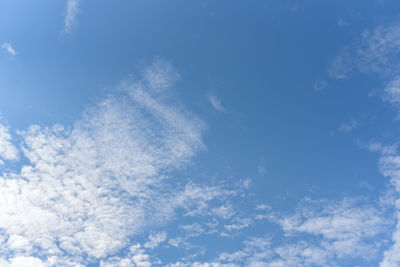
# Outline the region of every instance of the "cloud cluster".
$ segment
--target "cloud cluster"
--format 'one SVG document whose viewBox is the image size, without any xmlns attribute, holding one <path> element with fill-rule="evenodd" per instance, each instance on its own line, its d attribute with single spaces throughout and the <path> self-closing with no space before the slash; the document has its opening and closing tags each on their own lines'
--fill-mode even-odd
<svg viewBox="0 0 400 267">
<path fill-rule="evenodd" d="M 192 260 L 178 261 L 169 265 L 177 267 L 186 266 L 321 266 L 340 266 L 344 263 L 348 264 L 356 261 L 363 266 L 372 266 L 380 256 L 381 251 L 386 245 L 385 241 L 389 236 L 388 230 L 393 224 L 393 220 L 387 220 L 386 208 L 383 203 L 377 205 L 360 198 L 346 198 L 336 200 L 318 200 L 304 199 L 297 207 L 295 212 L 291 214 L 276 213 L 261 206 L 256 210 L 264 210 L 269 221 L 276 224 L 280 227 L 281 234 L 275 235 L 271 232 L 252 237 L 247 235 L 242 243 L 242 247 L 235 250 L 222 252 L 216 257 L 208 261 Z"/>
<path fill-rule="evenodd" d="M 385 77 L 393 76 L 398 74 L 398 70 L 400 66 L 400 50 L 399 46 L 400 42 L 400 28 L 398 22 L 388 27 L 379 27 L 371 31 L 364 31 L 361 36 L 351 44 L 343 49 L 339 55 L 334 60 L 331 65 L 329 72 L 332 77 L 339 78 L 345 78 L 351 71 L 355 70 L 364 73 L 375 73 Z"/>
<path fill-rule="evenodd" d="M 190 164 L 193 157 L 204 147 L 202 136 L 205 127 L 202 121 L 169 98 L 168 90 L 180 76 L 171 65 L 160 59 L 143 70 L 141 78 L 123 80 L 117 88 L 83 113 L 82 117 L 69 127 L 58 125 L 51 127 L 32 126 L 20 133 L 23 143 L 20 152 L 13 146 L 9 128 L 0 123 L 0 156 L 5 160 L 17 160 L 20 153 L 30 161 L 18 171 L 7 171 L 0 178 L 0 266 L 83 266 L 92 262 L 100 262 L 101 266 L 149 266 L 156 264 L 179 266 L 321 266 L 357 262 L 366 266 L 378 258 L 387 245 L 389 229 L 394 223 L 382 203 L 347 197 L 336 200 L 303 200 L 294 212 L 287 214 L 275 212 L 268 205 L 255 205 L 253 210 L 249 209 L 248 194 L 250 180 L 230 185 L 199 184 L 188 180 L 174 178 L 176 172 Z M 375 151 L 382 151 L 380 166 L 382 173 L 390 178 L 394 185 L 400 188 L 400 161 L 395 149 L 385 149 L 380 145 L 374 147 Z M 229 238 L 240 244 L 239 248 L 229 250 L 224 248 L 208 261 L 204 256 L 208 249 L 196 241 L 205 238 Z M 393 235 L 393 244 L 385 253 L 381 266 L 390 266 L 399 263 L 400 234 L 397 230 Z M 180 249 L 182 256 L 168 263 L 157 257 L 157 249 Z M 264 229 L 263 224 L 269 224 L 279 228 L 279 234 L 262 232 L 257 235 L 251 231 L 252 226 Z M 163 227 L 176 218 L 178 222 L 169 228 Z M 140 235 L 145 235 L 147 240 L 138 241 Z"/>
<path fill-rule="evenodd" d="M 372 73 L 377 75 L 382 79 L 385 84 L 384 88 L 380 94 L 381 98 L 395 107 L 400 111 L 400 23 L 397 22 L 389 26 L 383 27 L 378 27 L 372 31 L 364 31 L 361 37 L 343 50 L 341 54 L 334 60 L 330 70 L 331 77 L 340 78 L 344 78 L 353 70 L 363 73 Z M 398 155 L 396 146 L 384 146 L 379 143 L 373 143 L 367 147 L 372 151 L 381 152 L 381 157 L 379 163 L 380 169 L 382 174 L 389 178 L 397 193 L 393 197 L 393 204 L 396 209 L 397 219 L 397 227 L 393 234 L 392 239 L 393 244 L 391 248 L 384 253 L 384 257 L 380 266 L 400 266 L 400 207 L 398 203 L 400 190 L 400 159 Z"/>
<path fill-rule="evenodd" d="M 371 203 L 366 203 L 362 199 L 352 198 L 344 198 L 338 201 L 317 201 L 305 200 L 294 215 L 275 219 L 287 236 L 294 237 L 299 234 L 304 235 L 301 241 L 293 244 L 289 244 L 276 250 L 281 258 L 280 261 L 292 266 L 311 266 L 316 265 L 321 266 L 332 265 L 336 262 L 338 263 L 344 260 L 349 263 L 353 259 L 362 260 L 366 262 L 373 260 L 379 257 L 380 249 L 385 245 L 384 241 L 387 237 L 385 234 L 393 222 L 388 220 L 388 216 L 384 213 L 385 207 L 380 205 L 376 206 Z"/>
<path fill-rule="evenodd" d="M 389 149 L 382 147 L 380 150 L 382 155 L 379 161 L 379 166 L 381 171 L 384 176 L 388 177 L 396 189 L 396 194 L 393 198 L 394 204 L 397 210 L 397 226 L 393 233 L 392 238 L 393 244 L 389 250 L 385 251 L 383 259 L 381 263 L 381 267 L 387 267 L 396 266 L 400 265 L 400 199 L 400 160 L 400 156 L 395 149 L 393 151 L 393 147 Z"/>
<path fill-rule="evenodd" d="M 80 120 L 71 127 L 66 128 L 60 125 L 42 128 L 38 126 L 32 126 L 21 133 L 24 142 L 22 150 L 25 157 L 29 158 L 30 164 L 23 166 L 20 172 L 9 172 L 0 177 L 0 248 L 2 259 L 12 265 L 17 261 L 41 262 L 45 265 L 51 265 L 53 261 L 63 265 L 85 264 L 114 254 L 129 244 L 132 237 L 147 227 L 164 223 L 173 216 L 175 209 L 189 205 L 196 206 L 195 200 L 207 201 L 213 197 L 212 193 L 192 186 L 185 188 L 182 192 L 177 189 L 170 190 L 164 182 L 168 177 L 169 172 L 184 167 L 202 146 L 201 136 L 204 127 L 200 120 L 180 107 L 167 104 L 168 98 L 161 91 L 171 84 L 164 81 L 173 81 L 171 77 L 175 75 L 171 66 L 165 62 L 157 61 L 143 72 L 153 74 L 142 79 L 122 82 L 117 91 L 107 96 L 93 107 L 87 109 Z M 18 154 L 16 150 L 10 143 L 10 136 L 6 127 L 0 126 L 1 156 L 6 159 L 16 159 Z M 205 200 L 200 198 L 202 194 L 209 194 Z M 147 247 L 152 247 L 157 240 L 153 240 Z M 157 76 L 157 81 L 148 80 Z M 197 190 L 196 196 L 192 191 Z"/>
</svg>

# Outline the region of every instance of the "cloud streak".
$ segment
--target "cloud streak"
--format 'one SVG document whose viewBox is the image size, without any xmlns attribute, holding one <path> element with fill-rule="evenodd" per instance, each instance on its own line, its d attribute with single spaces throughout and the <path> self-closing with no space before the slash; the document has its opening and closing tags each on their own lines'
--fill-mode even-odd
<svg viewBox="0 0 400 267">
<path fill-rule="evenodd" d="M 66 6 L 65 10 L 64 27 L 64 33 L 69 34 L 72 30 L 73 27 L 76 23 L 76 18 L 79 12 L 79 4 L 78 0 L 68 0 Z"/>
</svg>

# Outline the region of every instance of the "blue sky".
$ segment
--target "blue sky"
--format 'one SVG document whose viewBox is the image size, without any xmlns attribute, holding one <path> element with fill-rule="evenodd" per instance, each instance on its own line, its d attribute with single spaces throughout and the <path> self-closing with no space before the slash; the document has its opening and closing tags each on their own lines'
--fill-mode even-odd
<svg viewBox="0 0 400 267">
<path fill-rule="evenodd" d="M 338 1 L 293 0 L 273 1 L 91 1 L 78 0 L 50 1 L 2 0 L 0 7 L 0 266 L 291 266 L 400 266 L 400 156 L 399 152 L 400 72 L 400 5 L 395 0 Z"/>
</svg>

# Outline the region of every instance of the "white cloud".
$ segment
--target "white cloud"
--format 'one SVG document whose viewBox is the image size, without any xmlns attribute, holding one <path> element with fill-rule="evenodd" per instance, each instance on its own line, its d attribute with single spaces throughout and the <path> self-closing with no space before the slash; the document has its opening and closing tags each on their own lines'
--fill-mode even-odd
<svg viewBox="0 0 400 267">
<path fill-rule="evenodd" d="M 344 198 L 337 201 L 320 200 L 318 201 L 306 199 L 297 207 L 295 214 L 275 215 L 264 205 L 258 208 L 268 210 L 271 221 L 277 223 L 281 228 L 283 235 L 279 235 L 279 242 L 273 242 L 274 238 L 263 235 L 251 237 L 247 237 L 243 243 L 243 247 L 235 249 L 230 252 L 223 252 L 213 259 L 207 262 L 181 260 L 168 266 L 311 266 L 341 266 L 355 260 L 363 264 L 367 265 L 372 261 L 376 260 L 385 244 L 388 229 L 394 223 L 385 215 L 385 207 L 378 204 L 376 206 L 360 198 Z"/>
<path fill-rule="evenodd" d="M 353 130 L 359 126 L 359 122 L 356 119 L 352 118 L 349 122 L 344 123 L 339 126 L 338 130 L 343 133 L 349 133 L 353 131 Z"/>
<path fill-rule="evenodd" d="M 153 249 L 158 246 L 163 242 L 165 241 L 167 237 L 167 233 L 165 232 L 161 232 L 153 235 L 150 235 L 148 239 L 149 239 L 144 245 L 145 248 L 148 248 Z"/>
<path fill-rule="evenodd" d="M 253 237 L 248 239 L 243 242 L 244 248 L 241 250 L 236 251 L 232 253 L 221 253 L 219 256 L 218 261 L 227 264 L 233 264 L 236 266 L 266 266 L 266 261 L 272 256 L 271 243 L 269 239 L 264 237 Z"/>
<path fill-rule="evenodd" d="M 399 71 L 400 65 L 400 23 L 397 22 L 387 27 L 378 27 L 371 31 L 364 31 L 361 37 L 346 48 L 342 52 L 334 61 L 331 68 L 331 75 L 341 79 L 352 70 L 357 70 L 362 73 L 374 73 L 380 76 L 386 84 L 386 86 L 381 95 L 383 100 L 392 104 L 399 109 L 400 107 L 400 75 Z M 398 203 L 400 190 L 400 158 L 397 152 L 397 146 L 384 146 L 380 143 L 376 142 L 365 146 L 370 150 L 382 153 L 379 163 L 380 169 L 383 175 L 389 178 L 397 193 L 393 200 L 397 216 L 397 227 L 392 236 L 392 246 L 384 253 L 384 257 L 381 262 L 381 266 L 396 266 L 400 265 L 400 208 Z"/>
<path fill-rule="evenodd" d="M 224 219 L 228 219 L 232 217 L 236 213 L 233 207 L 230 203 L 226 203 L 226 204 L 220 206 L 212 209 L 212 212 L 216 215 Z"/>
<path fill-rule="evenodd" d="M 79 4 L 78 0 L 67 0 L 66 9 L 65 9 L 64 28 L 64 32 L 68 35 L 71 31 L 74 25 L 75 23 L 76 25 L 76 18 L 79 12 Z"/>
<path fill-rule="evenodd" d="M 8 127 L 0 123 L 0 164 L 2 163 L 1 159 L 10 160 L 17 160 L 19 156 L 18 157 L 19 154 L 17 148 L 13 145 L 11 136 Z"/>
<path fill-rule="evenodd" d="M 187 238 L 192 237 L 198 236 L 204 233 L 205 231 L 205 229 L 198 223 L 192 223 L 194 224 L 185 225 L 181 225 L 180 228 L 182 228 L 186 233 L 186 238 L 184 239 L 189 239 Z"/>
<path fill-rule="evenodd" d="M 372 152 L 376 152 L 381 151 L 382 148 L 382 144 L 378 142 L 372 142 L 370 143 L 366 146 L 368 150 Z"/>
<path fill-rule="evenodd" d="M 107 260 L 101 261 L 100 264 L 101 267 L 112 267 L 116 266 L 121 267 L 128 267 L 132 266 L 143 267 L 149 267 L 152 265 L 150 260 L 150 256 L 148 255 L 144 249 L 142 249 L 140 244 L 132 245 L 129 249 L 128 255 L 125 257 L 113 257 Z"/>
<path fill-rule="evenodd" d="M 293 237 L 299 234 L 309 234 L 312 239 L 306 239 L 309 241 L 304 241 L 289 243 L 275 250 L 279 254 L 281 259 L 276 262 L 284 262 L 288 265 L 296 266 L 301 264 L 293 264 L 296 262 L 304 262 L 304 266 L 322 265 L 332 264 L 337 261 L 354 258 L 361 259 L 367 262 L 374 259 L 379 255 L 380 249 L 384 243 L 382 236 L 393 222 L 385 218 L 382 207 L 375 207 L 368 204 L 363 204 L 361 199 L 349 198 L 345 198 L 337 202 L 317 201 L 306 200 L 297 210 L 296 214 L 279 218 L 276 220 L 284 232 L 289 237 Z"/>
<path fill-rule="evenodd" d="M 253 222 L 254 221 L 250 218 L 245 218 L 235 217 L 230 224 L 225 225 L 226 230 L 231 231 L 235 231 L 244 229 L 250 226 Z"/>
<path fill-rule="evenodd" d="M 207 202 L 221 194 L 220 190 L 212 187 L 205 188 L 190 184 L 180 191 L 180 187 L 171 190 L 165 181 L 169 172 L 184 167 L 203 145 L 201 138 L 204 127 L 200 120 L 180 107 L 167 105 L 168 96 L 160 93 L 163 87 L 171 84 L 157 83 L 157 93 L 146 84 L 153 84 L 146 75 L 143 79 L 122 83 L 119 87 L 119 91 L 110 95 L 85 112 L 82 117 L 70 129 L 57 125 L 50 128 L 34 126 L 20 133 L 24 141 L 23 152 L 31 164 L 22 167 L 21 173 L 11 172 L 0 177 L 0 233 L 0 249 L 4 261 L 11 262 L 14 254 L 28 258 L 37 255 L 47 264 L 52 260 L 58 265 L 70 261 L 72 265 L 85 264 L 91 261 L 105 258 L 119 251 L 130 243 L 130 239 L 148 227 L 164 223 L 173 218 L 175 210 L 179 207 L 187 209 L 187 214 L 201 212 L 207 209 Z M 135 254 L 131 260 L 146 267 L 147 261 L 143 255 Z M 169 71 L 162 70 L 161 74 L 156 75 L 159 79 L 168 80 Z M 17 155 L 8 149 L 2 153 L 13 160 Z M 9 141 L 7 128 L 2 127 L 2 140 Z M 157 74 L 151 65 L 147 70 Z"/>
<path fill-rule="evenodd" d="M 227 190 L 223 188 L 216 186 L 201 186 L 190 183 L 186 185 L 185 190 L 181 191 L 174 199 L 169 201 L 170 203 L 174 203 L 173 205 L 182 207 L 185 212 L 184 216 L 200 216 L 198 215 L 206 216 L 211 214 L 214 215 L 215 213 L 210 208 L 209 202 L 217 200 L 224 201 L 228 196 L 237 194 L 235 191 Z"/>
<path fill-rule="evenodd" d="M 277 220 L 287 234 L 292 234 L 298 232 L 320 235 L 327 239 L 342 240 L 353 240 L 358 242 L 360 238 L 373 236 L 379 232 L 386 223 L 379 215 L 381 212 L 377 209 L 366 205 L 362 205 L 358 199 L 350 198 L 345 198 L 338 202 L 316 201 L 306 200 L 293 216 L 283 217 Z"/>
<path fill-rule="evenodd" d="M 339 79 L 346 78 L 347 74 L 353 70 L 357 70 L 363 73 L 375 73 L 385 77 L 392 75 L 398 75 L 397 71 L 400 66 L 400 23 L 396 23 L 388 27 L 378 27 L 372 31 L 364 31 L 361 36 L 351 44 L 343 49 L 339 55 L 333 61 L 329 70 L 331 76 Z"/>
<path fill-rule="evenodd" d="M 2 260 L 0 260 L 0 265 L 6 267 L 21 267 L 19 266 L 28 267 L 42 267 L 47 266 L 46 263 L 39 259 L 34 257 L 30 257 L 18 256 L 14 258 L 13 258 L 8 261 Z"/>
<path fill-rule="evenodd" d="M 349 47 L 345 47 L 342 51 L 332 62 L 328 70 L 328 75 L 336 79 L 343 79 L 347 77 L 348 73 L 349 73 L 353 70 L 354 66 L 353 60 L 352 51 L 350 51 Z"/>
<path fill-rule="evenodd" d="M 264 204 L 260 204 L 256 206 L 256 210 L 269 210 L 272 208 L 268 205 Z"/>
<path fill-rule="evenodd" d="M 10 43 L 6 42 L 4 43 L 3 43 L 1 47 L 4 49 L 10 54 L 14 56 L 18 53 L 16 51 Z"/>
<path fill-rule="evenodd" d="M 379 162 L 380 169 L 383 175 L 390 178 L 391 182 L 396 189 L 397 195 L 394 201 L 397 212 L 397 226 L 393 233 L 392 239 L 393 244 L 389 250 L 385 251 L 383 259 L 380 266 L 385 267 L 397 266 L 400 265 L 400 206 L 398 194 L 400 193 L 400 157 L 398 154 L 390 153 L 385 153 L 385 150 L 383 150 L 382 155 Z M 393 152 L 392 149 L 388 151 Z"/>
<path fill-rule="evenodd" d="M 156 92 L 160 91 L 161 92 L 166 90 L 164 89 L 169 87 L 180 78 L 179 74 L 172 66 L 172 65 L 165 61 L 160 59 L 155 59 L 153 63 L 151 68 L 145 68 L 143 72 L 143 76 L 145 79 L 147 87 Z"/>
<path fill-rule="evenodd" d="M 209 94 L 208 96 L 207 94 L 207 99 L 214 109 L 218 110 L 219 111 L 224 112 L 226 111 L 221 102 L 214 94 Z"/>
<path fill-rule="evenodd" d="M 396 107 L 400 107 L 400 76 L 398 76 L 393 79 L 393 80 L 389 82 L 384 91 L 382 96 L 383 100 L 390 103 L 395 105 Z"/>
</svg>

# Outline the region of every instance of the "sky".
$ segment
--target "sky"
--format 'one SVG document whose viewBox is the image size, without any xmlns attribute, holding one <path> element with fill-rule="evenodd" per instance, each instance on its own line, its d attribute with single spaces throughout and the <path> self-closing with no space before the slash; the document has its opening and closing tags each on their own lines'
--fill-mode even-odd
<svg viewBox="0 0 400 267">
<path fill-rule="evenodd" d="M 100 1 L 70 0 L 51 1 L 1 0 L 0 5 L 0 266 L 87 266 L 91 267 L 128 266 L 210 267 L 229 266 L 367 266 L 400 267 L 400 5 L 394 0 L 337 1 L 293 0 L 207 1 L 162 0 Z"/>
</svg>

